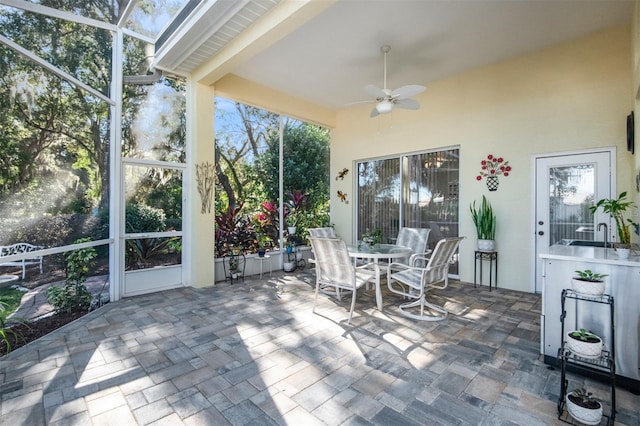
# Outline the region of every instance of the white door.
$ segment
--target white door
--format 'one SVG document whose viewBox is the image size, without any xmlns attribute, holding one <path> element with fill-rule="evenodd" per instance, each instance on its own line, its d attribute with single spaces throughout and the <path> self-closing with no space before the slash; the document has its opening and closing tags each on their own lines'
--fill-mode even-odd
<svg viewBox="0 0 640 426">
<path fill-rule="evenodd" d="M 535 292 L 541 292 L 541 271 L 542 263 L 538 255 L 547 251 L 550 246 L 564 239 L 585 240 L 602 240 L 604 236 L 604 228 L 596 225 L 603 222 L 607 224 L 610 238 L 611 234 L 610 216 L 599 211 L 593 216 L 588 208 L 603 198 L 609 198 L 615 189 L 615 169 L 613 163 L 615 156 L 615 148 L 601 151 L 592 151 L 550 156 L 540 156 L 535 158 L 535 216 L 534 220 L 535 268 Z"/>
</svg>

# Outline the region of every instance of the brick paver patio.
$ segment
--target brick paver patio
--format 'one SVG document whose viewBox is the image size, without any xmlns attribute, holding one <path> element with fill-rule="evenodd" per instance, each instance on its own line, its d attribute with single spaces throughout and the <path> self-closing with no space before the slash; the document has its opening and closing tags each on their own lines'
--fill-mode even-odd
<svg viewBox="0 0 640 426">
<path fill-rule="evenodd" d="M 540 296 L 500 289 L 492 291 L 456 281 L 437 293 L 437 302 L 445 305 L 451 313 L 443 322 L 423 323 L 399 316 L 396 306 L 402 301 L 387 292 L 383 313 L 376 310 L 372 291 L 359 295 L 352 324 L 347 326 L 349 296 L 340 302 L 321 294 L 317 316 L 311 312 L 314 276 L 309 272 L 294 275 L 275 274 L 268 280 L 247 279 L 244 283 L 221 283 L 206 289 L 186 288 L 126 299 L 106 306 L 32 344 L 19 349 L 0 360 L 0 424 L 13 425 L 315 425 L 410 425 L 497 424 L 544 425 L 557 424 L 556 405 L 559 389 L 559 372 L 539 361 Z M 640 397 L 618 388 L 617 424 L 638 425 Z M 570 374 L 571 385 L 586 383 L 592 392 L 606 400 L 608 386 Z"/>
</svg>

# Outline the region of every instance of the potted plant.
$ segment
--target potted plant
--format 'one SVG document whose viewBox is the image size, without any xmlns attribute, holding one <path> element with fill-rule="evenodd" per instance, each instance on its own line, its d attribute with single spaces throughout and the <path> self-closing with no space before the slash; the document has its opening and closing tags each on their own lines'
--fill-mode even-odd
<svg viewBox="0 0 640 426">
<path fill-rule="evenodd" d="M 600 207 L 604 213 L 608 213 L 615 221 L 619 240 L 614 246 L 618 254 L 622 258 L 627 258 L 629 255 L 631 240 L 630 225 L 636 227 L 636 233 L 638 225 L 630 219 L 623 217 L 628 210 L 636 206 L 632 201 L 625 201 L 626 192 L 621 192 L 617 199 L 600 199 L 595 205 L 590 207 L 591 212 L 595 213 Z"/>
<path fill-rule="evenodd" d="M 605 290 L 604 278 L 609 275 L 605 274 L 596 273 L 588 269 L 583 271 L 579 270 L 574 271 L 579 275 L 577 277 L 573 277 L 571 281 L 572 289 L 579 294 L 594 297 L 601 296 Z"/>
<path fill-rule="evenodd" d="M 586 331 L 583 327 L 581 329 L 568 332 L 566 346 L 569 351 L 578 356 L 583 358 L 592 359 L 600 358 L 602 353 L 603 343 L 602 339 L 594 333 Z"/>
<path fill-rule="evenodd" d="M 367 230 L 362 234 L 361 244 L 373 248 L 376 244 L 381 244 L 382 240 L 382 232 L 379 228 L 373 231 Z"/>
<path fill-rule="evenodd" d="M 567 412 L 576 420 L 587 425 L 596 425 L 600 424 L 603 415 L 602 404 L 592 396 L 592 393 L 587 392 L 585 388 L 579 388 L 581 389 L 576 389 L 566 395 Z"/>
<path fill-rule="evenodd" d="M 470 209 L 476 230 L 478 241 L 478 250 L 483 251 L 495 251 L 495 247 L 496 217 L 493 213 L 492 208 L 485 196 L 483 195 L 482 203 L 477 209 L 475 199 L 470 208 Z"/>
<path fill-rule="evenodd" d="M 266 253 L 266 250 L 269 245 L 271 240 L 269 236 L 265 234 L 259 233 L 257 236 L 257 243 L 258 247 L 257 252 L 259 257 L 264 257 Z"/>
</svg>

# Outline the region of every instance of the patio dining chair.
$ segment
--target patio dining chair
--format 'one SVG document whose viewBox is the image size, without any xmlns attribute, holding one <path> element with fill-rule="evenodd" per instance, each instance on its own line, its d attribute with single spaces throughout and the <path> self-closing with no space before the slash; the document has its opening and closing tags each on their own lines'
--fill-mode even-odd
<svg viewBox="0 0 640 426">
<path fill-rule="evenodd" d="M 426 262 L 426 266 L 422 268 L 399 263 L 389 263 L 387 270 L 387 283 L 390 291 L 413 300 L 399 305 L 399 309 L 402 315 L 415 319 L 426 321 L 439 321 L 446 318 L 447 312 L 445 308 L 428 302 L 425 294 L 431 289 L 445 289 L 448 284 L 448 274 L 450 266 L 454 261 L 457 248 L 464 237 L 456 237 L 454 238 L 446 238 L 439 241 L 433 251 L 430 258 L 416 256 L 414 260 L 418 262 Z M 419 307 L 419 315 L 413 312 L 415 307 Z"/>
<path fill-rule="evenodd" d="M 375 280 L 376 276 L 370 264 L 355 267 L 349 255 L 346 243 L 342 239 L 334 238 L 324 238 L 310 237 L 312 248 L 315 254 L 316 287 L 313 308 L 312 310 L 315 314 L 318 295 L 322 288 L 330 287 L 335 289 L 338 300 L 340 290 L 350 290 L 352 293 L 351 305 L 347 324 L 350 324 L 355 305 L 357 290 L 370 281 Z"/>
<path fill-rule="evenodd" d="M 427 247 L 428 239 L 431 229 L 429 228 L 414 228 L 404 227 L 399 230 L 397 239 L 395 244 L 401 246 L 408 247 L 412 250 L 412 254 L 405 264 L 411 266 L 424 266 L 424 263 L 416 265 L 414 263 L 418 257 L 425 258 L 430 252 Z M 404 263 L 402 260 L 397 263 Z"/>
<path fill-rule="evenodd" d="M 335 231 L 333 227 L 321 227 L 317 228 L 309 228 L 308 231 L 310 237 L 329 238 L 337 238 Z M 323 293 L 335 296 L 340 300 L 340 290 L 332 286 L 322 286 L 320 290 Z M 310 263 L 315 264 L 315 260 L 312 246 L 312 256 L 309 260 Z"/>
<path fill-rule="evenodd" d="M 312 237 L 329 238 L 336 238 L 336 236 L 335 231 L 333 227 L 322 227 L 318 228 L 310 228 L 308 229 L 309 235 Z"/>
</svg>

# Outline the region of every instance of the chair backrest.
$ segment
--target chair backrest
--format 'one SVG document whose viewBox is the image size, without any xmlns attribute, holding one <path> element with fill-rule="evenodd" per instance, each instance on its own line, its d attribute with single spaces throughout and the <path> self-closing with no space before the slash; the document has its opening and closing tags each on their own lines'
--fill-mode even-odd
<svg viewBox="0 0 640 426">
<path fill-rule="evenodd" d="M 333 227 L 322 227 L 320 228 L 309 228 L 308 230 L 310 237 L 332 238 L 336 238 L 336 235 Z"/>
<path fill-rule="evenodd" d="M 354 268 L 352 260 L 349 256 L 346 243 L 342 239 L 334 238 L 325 238 L 309 237 L 315 255 L 316 269 L 316 274 L 318 274 L 318 279 L 324 282 L 330 282 L 347 285 L 351 285 L 353 281 Z"/>
<path fill-rule="evenodd" d="M 398 237 L 396 241 L 396 245 L 407 247 L 411 249 L 413 254 L 425 253 L 427 250 L 428 237 L 431 230 L 430 228 L 412 228 L 404 227 L 399 230 Z M 407 258 L 401 261 L 399 263 L 405 263 L 409 260 Z"/>
<path fill-rule="evenodd" d="M 428 263 L 424 271 L 423 283 L 436 283 L 444 281 L 447 282 L 449 268 L 453 261 L 454 256 L 460 243 L 465 237 L 453 237 L 449 238 L 441 239 L 437 244 L 432 253 Z"/>
</svg>

